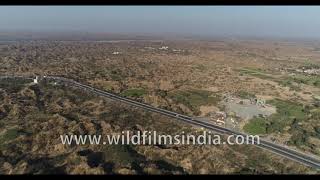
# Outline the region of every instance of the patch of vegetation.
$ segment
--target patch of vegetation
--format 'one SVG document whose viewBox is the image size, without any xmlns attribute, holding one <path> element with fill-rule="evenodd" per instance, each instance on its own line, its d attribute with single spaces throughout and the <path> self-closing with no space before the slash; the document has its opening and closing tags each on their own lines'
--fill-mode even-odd
<svg viewBox="0 0 320 180">
<path fill-rule="evenodd" d="M 308 141 L 309 135 L 306 131 L 300 130 L 301 131 L 296 131 L 292 132 L 292 135 L 289 142 L 288 143 L 288 144 L 297 146 L 298 147 L 309 145 Z"/>
<path fill-rule="evenodd" d="M 105 85 L 107 84 L 103 85 L 102 89 L 106 91 L 112 91 L 113 89 L 112 85 Z"/>
<path fill-rule="evenodd" d="M 120 81 L 124 79 L 126 77 L 125 74 L 123 74 L 120 70 L 116 70 L 114 69 L 110 71 L 107 71 L 107 72 L 112 80 L 116 81 Z"/>
<path fill-rule="evenodd" d="M 45 83 L 45 82 L 40 84 L 41 89 L 43 89 L 43 92 L 48 92 L 45 94 L 53 94 L 49 96 L 47 95 L 45 95 L 45 99 L 46 98 L 50 101 L 55 101 L 57 98 L 68 99 L 73 103 L 78 104 L 80 104 L 88 100 L 91 100 L 94 96 L 90 93 L 88 93 L 78 89 L 73 89 L 72 91 L 68 90 L 71 88 L 61 85 L 53 85 L 49 83 Z"/>
<path fill-rule="evenodd" d="M 306 63 L 298 68 L 303 69 L 301 68 L 305 69 L 320 69 L 320 65 L 319 64 L 309 63 L 311 62 L 306 62 Z"/>
<path fill-rule="evenodd" d="M 31 82 L 29 79 L 29 81 L 24 79 L 20 79 L 18 78 L 14 79 L 10 78 L 11 79 L 0 79 L 0 88 L 4 88 L 9 89 L 7 90 L 11 93 L 14 93 L 20 91 L 26 84 Z"/>
<path fill-rule="evenodd" d="M 174 93 L 169 93 L 169 97 L 175 101 L 175 102 L 180 103 L 185 105 L 189 108 L 196 113 L 199 113 L 199 107 L 203 105 L 215 105 L 220 101 L 220 97 L 209 91 L 201 90 L 188 90 L 186 91 L 178 91 Z"/>
<path fill-rule="evenodd" d="M 75 112 L 71 112 L 69 113 L 65 113 L 59 114 L 62 116 L 66 118 L 67 120 L 72 121 L 79 121 L 79 115 Z"/>
<path fill-rule="evenodd" d="M 121 81 L 122 79 L 122 77 L 120 75 L 116 74 L 110 74 L 111 79 L 115 81 Z"/>
<path fill-rule="evenodd" d="M 307 118 L 306 110 L 305 109 L 303 105 L 294 102 L 288 101 L 284 101 L 279 99 L 276 99 L 268 101 L 269 104 L 276 106 L 278 112 L 274 114 L 267 118 L 269 122 L 269 124 L 267 128 L 268 133 L 275 132 L 282 132 L 284 127 L 286 126 L 290 126 L 293 122 L 294 121 L 302 121 Z"/>
<path fill-rule="evenodd" d="M 108 82 L 104 82 L 106 81 L 102 82 L 93 83 L 94 85 L 95 86 L 100 89 L 103 90 L 108 91 L 112 91 L 113 89 L 112 84 Z"/>
<path fill-rule="evenodd" d="M 166 97 L 168 93 L 167 92 L 167 91 L 159 89 L 158 89 L 155 91 L 156 95 L 157 95 L 164 98 L 165 97 Z"/>
<path fill-rule="evenodd" d="M 277 82 L 282 86 L 291 88 L 290 89 L 290 90 L 299 91 L 302 89 L 297 85 L 294 83 L 293 82 L 291 79 L 284 79 L 282 80 L 276 80 L 276 82 Z"/>
<path fill-rule="evenodd" d="M 302 119 L 306 117 L 305 115 L 304 106 L 301 104 L 294 102 L 290 101 L 286 101 L 278 99 L 274 99 L 267 102 L 277 107 L 277 113 L 278 113 L 284 116 L 291 117 L 295 117 L 299 119 Z"/>
<path fill-rule="evenodd" d="M 18 136 L 22 134 L 18 129 L 8 129 L 4 134 L 0 136 L 0 149 L 1 149 L 6 146 L 4 145 L 9 141 L 16 139 Z"/>
<path fill-rule="evenodd" d="M 314 109 L 310 111 L 311 114 L 313 118 L 318 119 L 320 119 L 320 109 L 318 108 L 316 109 Z"/>
<path fill-rule="evenodd" d="M 271 158 L 267 156 L 269 155 L 263 154 L 255 154 L 253 153 L 255 152 L 251 152 L 254 154 L 251 154 L 252 157 L 251 157 L 247 159 L 246 158 L 246 163 L 248 167 L 255 168 L 261 166 L 263 166 L 263 164 L 267 164 L 271 162 L 270 159 Z"/>
<path fill-rule="evenodd" d="M 26 120 L 34 121 L 38 121 L 43 122 L 49 120 L 51 116 L 50 115 L 45 113 L 42 111 L 35 111 L 28 113 L 25 117 Z"/>
<path fill-rule="evenodd" d="M 145 89 L 139 88 L 135 88 L 131 89 L 128 89 L 122 92 L 121 95 L 127 97 L 141 97 L 145 94 L 147 93 Z"/>
<path fill-rule="evenodd" d="M 302 75 L 299 75 L 295 76 L 290 78 L 290 79 L 295 82 L 299 84 L 302 83 L 300 84 L 312 85 L 310 86 L 320 87 L 320 77 L 318 76 L 310 76 Z"/>
<path fill-rule="evenodd" d="M 243 68 L 238 71 L 240 71 L 240 75 L 247 74 L 245 75 L 249 75 L 263 79 L 269 79 L 273 80 L 274 78 L 271 76 L 267 74 L 262 70 L 261 69 L 249 68 Z"/>
<path fill-rule="evenodd" d="M 292 135 L 288 143 L 289 144 L 302 148 L 309 148 L 310 151 L 314 151 L 314 153 L 317 153 L 315 149 L 311 147 L 314 146 L 307 141 L 311 137 L 320 138 L 318 123 L 320 119 L 320 111 L 315 107 L 309 106 L 305 106 L 296 102 L 280 100 L 281 99 L 275 99 L 267 102 L 269 104 L 276 106 L 277 112 L 273 114 L 268 117 L 256 117 L 250 120 L 244 127 L 244 131 L 251 134 L 263 134 L 278 133 L 282 133 L 286 132 Z"/>
<path fill-rule="evenodd" d="M 258 117 L 256 117 L 252 119 L 243 127 L 245 132 L 249 133 L 250 134 L 257 135 L 266 134 L 267 132 L 267 122 L 264 118 Z"/>
<path fill-rule="evenodd" d="M 137 153 L 131 146 L 127 145 L 123 146 L 124 145 L 109 145 L 104 148 L 105 159 L 108 161 L 117 162 L 118 162 L 123 165 L 127 165 L 132 163 L 136 161 L 137 159 L 141 159 L 143 157 Z"/>
</svg>

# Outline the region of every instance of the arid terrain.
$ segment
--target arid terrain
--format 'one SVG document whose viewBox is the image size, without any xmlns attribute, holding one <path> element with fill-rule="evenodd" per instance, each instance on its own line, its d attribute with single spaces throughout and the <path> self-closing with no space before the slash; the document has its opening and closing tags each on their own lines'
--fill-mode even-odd
<svg viewBox="0 0 320 180">
<path fill-rule="evenodd" d="M 185 39 L 175 40 L 147 40 L 143 39 L 117 40 L 81 40 L 27 39 L 29 40 L 0 41 L 0 75 L 45 76 L 62 76 L 111 92 L 159 107 L 195 117 L 208 122 L 250 134 L 256 134 L 266 139 L 315 156 L 320 156 L 320 42 L 265 40 L 190 40 Z M 59 134 L 75 133 L 82 134 L 106 134 L 130 130 L 154 130 L 164 133 L 176 133 L 180 131 L 199 131 L 199 128 L 153 113 L 148 112 L 77 90 L 58 85 L 54 86 L 45 83 L 33 84 L 29 82 L 0 80 L 0 173 L 37 173 L 106 174 L 174 174 L 227 173 L 319 173 L 316 170 L 250 145 L 236 145 L 202 146 L 198 145 L 160 146 L 63 146 L 59 140 Z"/>
</svg>

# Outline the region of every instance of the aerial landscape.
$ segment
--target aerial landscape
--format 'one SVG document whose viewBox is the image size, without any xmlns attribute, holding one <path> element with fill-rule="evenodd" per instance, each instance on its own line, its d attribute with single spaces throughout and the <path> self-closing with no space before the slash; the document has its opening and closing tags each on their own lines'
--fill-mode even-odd
<svg viewBox="0 0 320 180">
<path fill-rule="evenodd" d="M 41 30 L 16 31 L 0 30 L 0 174 L 320 174 L 320 40 L 300 37 L 288 39 L 282 38 L 250 38 L 246 37 L 173 35 L 133 33 L 78 32 L 52 32 Z M 69 134 L 82 135 L 99 135 L 118 134 L 127 130 L 132 132 L 155 131 L 161 134 L 173 135 L 183 133 L 200 134 L 207 130 L 222 135 L 223 140 L 230 134 L 259 136 L 261 145 L 243 144 L 227 144 L 209 145 L 193 144 L 111 145 L 74 144 L 68 145 L 61 143 L 61 135 Z"/>
</svg>

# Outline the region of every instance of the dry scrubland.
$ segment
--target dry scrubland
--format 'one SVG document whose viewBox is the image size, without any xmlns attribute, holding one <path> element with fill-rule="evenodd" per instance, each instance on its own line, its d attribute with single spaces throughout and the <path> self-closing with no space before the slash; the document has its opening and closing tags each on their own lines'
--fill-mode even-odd
<svg viewBox="0 0 320 180">
<path fill-rule="evenodd" d="M 160 107 L 190 115 L 209 118 L 211 114 L 220 110 L 236 120 L 231 127 L 253 134 L 259 134 L 269 139 L 318 156 L 320 144 L 320 112 L 319 108 L 320 84 L 319 69 L 320 59 L 319 44 L 307 42 L 294 43 L 269 41 L 181 41 L 16 41 L 0 43 L 0 74 L 31 75 L 56 75 L 68 77 L 87 84 Z M 1 142 L 0 171 L 4 173 L 125 173 L 280 173 L 314 173 L 315 171 L 252 146 L 179 146 L 175 147 L 143 146 L 110 146 L 66 147 L 59 144 L 59 134 L 68 132 L 79 133 L 106 134 L 123 130 L 143 129 L 169 133 L 183 131 L 195 131 L 194 127 L 154 114 L 96 97 L 77 91 L 46 84 L 32 85 L 25 82 L 8 82 L 2 80 L 0 84 L 0 125 Z M 255 98 L 264 100 L 266 105 L 276 109 L 276 113 L 269 116 L 256 115 L 248 119 L 241 117 L 234 108 L 226 112 L 226 97 L 230 99 L 239 99 L 239 106 L 247 106 L 243 103 Z"/>
</svg>

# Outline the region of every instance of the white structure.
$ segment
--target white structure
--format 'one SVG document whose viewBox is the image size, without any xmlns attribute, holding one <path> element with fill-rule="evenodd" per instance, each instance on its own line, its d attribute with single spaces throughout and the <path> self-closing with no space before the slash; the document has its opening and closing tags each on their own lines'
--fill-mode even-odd
<svg viewBox="0 0 320 180">
<path fill-rule="evenodd" d="M 149 47 L 145 47 L 145 48 L 150 50 L 154 50 L 156 48 L 151 47 L 147 46 Z"/>
<path fill-rule="evenodd" d="M 111 54 L 116 55 L 120 54 L 120 52 L 116 51 Z"/>
<path fill-rule="evenodd" d="M 162 46 L 162 47 L 158 49 L 162 50 L 168 50 L 169 47 L 167 46 Z"/>
<path fill-rule="evenodd" d="M 225 122 L 225 121 L 218 119 L 215 121 L 219 124 L 223 124 L 224 126 Z"/>
<path fill-rule="evenodd" d="M 35 79 L 33 79 L 34 84 L 38 84 L 38 76 L 36 76 Z"/>
</svg>

